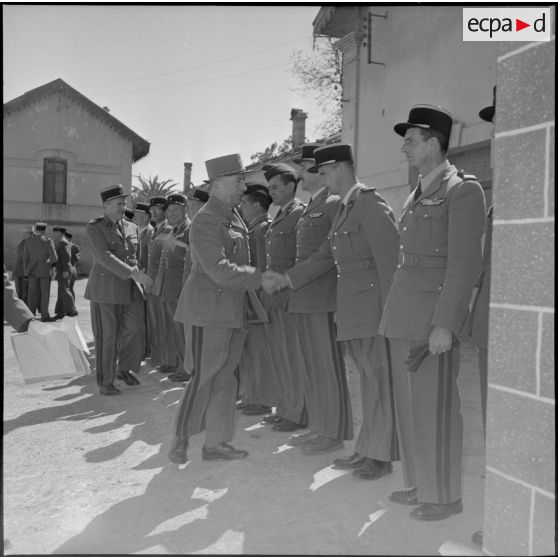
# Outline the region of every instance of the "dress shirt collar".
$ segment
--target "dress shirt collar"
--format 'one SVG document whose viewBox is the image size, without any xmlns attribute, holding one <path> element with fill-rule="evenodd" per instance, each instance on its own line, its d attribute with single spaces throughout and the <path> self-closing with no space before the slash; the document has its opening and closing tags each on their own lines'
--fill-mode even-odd
<svg viewBox="0 0 558 558">
<path fill-rule="evenodd" d="M 357 189 L 362 185 L 359 183 L 357 183 L 351 187 L 348 191 L 343 198 L 342 203 L 346 206 L 353 193 L 354 193 L 356 189 Z"/>
<path fill-rule="evenodd" d="M 425 192 L 427 189 L 441 173 L 451 166 L 449 162 L 446 158 L 443 162 L 438 165 L 424 176 L 425 177 L 419 176 L 422 192 Z"/>
</svg>

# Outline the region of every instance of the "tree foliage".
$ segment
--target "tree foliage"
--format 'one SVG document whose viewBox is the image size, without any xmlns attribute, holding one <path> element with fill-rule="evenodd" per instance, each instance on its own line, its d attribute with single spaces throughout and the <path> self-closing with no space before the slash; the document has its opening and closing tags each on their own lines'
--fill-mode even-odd
<svg viewBox="0 0 558 558">
<path fill-rule="evenodd" d="M 150 198 L 158 196 L 166 197 L 168 194 L 172 193 L 178 184 L 169 179 L 162 180 L 156 175 L 147 179 L 143 178 L 142 175 L 138 176 L 139 186 L 132 185 L 132 202 L 140 202 L 147 203 Z"/>
<path fill-rule="evenodd" d="M 293 63 L 293 72 L 297 78 L 299 83 L 297 90 L 304 95 L 310 94 L 314 96 L 325 117 L 316 128 L 316 135 L 326 137 L 338 133 L 341 129 L 342 71 L 342 56 L 340 51 L 334 48 L 332 39 L 328 37 L 316 37 L 314 51 L 311 56 L 299 49 L 294 51 L 291 56 Z"/>
<path fill-rule="evenodd" d="M 263 151 L 251 155 L 250 158 L 252 163 L 264 163 L 270 160 L 274 159 L 292 152 L 292 139 L 293 138 L 289 137 L 280 144 L 278 142 L 274 142 Z"/>
</svg>

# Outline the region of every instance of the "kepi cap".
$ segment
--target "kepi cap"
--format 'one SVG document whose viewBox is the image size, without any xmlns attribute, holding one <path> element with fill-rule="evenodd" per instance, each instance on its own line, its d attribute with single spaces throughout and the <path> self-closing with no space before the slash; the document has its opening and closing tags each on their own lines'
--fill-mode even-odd
<svg viewBox="0 0 558 558">
<path fill-rule="evenodd" d="M 316 149 L 321 147 L 322 145 L 318 143 L 307 143 L 302 145 L 302 150 L 300 158 L 293 159 L 293 163 L 299 164 L 303 161 L 307 161 L 314 162 L 314 156 L 313 154 Z"/>
<path fill-rule="evenodd" d="M 121 197 L 126 197 L 129 195 L 124 193 L 123 185 L 117 184 L 119 185 L 114 185 L 108 186 L 102 189 L 100 193 L 103 202 L 113 199 Z"/>
<path fill-rule="evenodd" d="M 346 162 L 353 163 L 354 161 L 351 144 L 346 144 L 338 143 L 336 144 L 332 144 L 321 147 L 314 150 L 313 154 L 315 161 L 315 165 L 306 170 L 311 173 L 317 173 L 321 166 L 338 162 Z"/>
<path fill-rule="evenodd" d="M 442 133 L 445 137 L 449 139 L 453 122 L 453 118 L 450 112 L 446 109 L 440 106 L 421 104 L 411 108 L 407 122 L 399 123 L 394 126 L 394 131 L 401 136 L 405 136 L 406 131 L 410 128 L 432 129 Z"/>
<path fill-rule="evenodd" d="M 179 193 L 172 193 L 174 194 L 169 194 L 166 199 L 167 199 L 167 205 L 178 205 L 185 206 L 186 204 L 186 198 L 183 194 Z"/>
<path fill-rule="evenodd" d="M 134 212 L 133 210 L 129 208 L 125 208 L 125 210 L 124 215 L 126 219 L 131 220 L 134 218 Z"/>
<path fill-rule="evenodd" d="M 37 222 L 35 225 L 35 230 L 38 231 L 46 231 L 47 225 L 45 222 Z"/>
<path fill-rule="evenodd" d="M 186 198 L 198 201 L 205 203 L 209 200 L 209 194 L 206 190 L 199 188 L 193 188 L 188 191 Z"/>
<path fill-rule="evenodd" d="M 60 232 L 64 234 L 66 231 L 65 227 L 57 226 L 52 228 L 53 232 Z"/>
<path fill-rule="evenodd" d="M 134 210 L 136 212 L 150 213 L 149 208 L 150 208 L 149 204 L 138 202 L 135 207 Z"/>
<path fill-rule="evenodd" d="M 149 201 L 149 207 L 154 207 L 152 206 L 160 207 L 164 210 L 165 208 L 166 210 L 167 200 L 165 197 L 159 196 L 154 196 L 156 197 L 152 197 Z"/>
<path fill-rule="evenodd" d="M 71 233 L 67 231 L 63 234 L 66 234 L 64 235 L 70 239 L 73 237 L 72 233 Z"/>
<path fill-rule="evenodd" d="M 239 154 L 232 154 L 210 159 L 205 162 L 208 177 L 210 181 L 221 176 L 229 176 L 244 173 L 245 171 Z"/>
<path fill-rule="evenodd" d="M 282 175 L 287 177 L 297 184 L 299 175 L 297 170 L 293 167 L 285 163 L 273 163 L 271 164 L 267 164 L 263 166 L 264 175 L 267 181 L 271 180 L 274 176 L 278 175 Z"/>
</svg>

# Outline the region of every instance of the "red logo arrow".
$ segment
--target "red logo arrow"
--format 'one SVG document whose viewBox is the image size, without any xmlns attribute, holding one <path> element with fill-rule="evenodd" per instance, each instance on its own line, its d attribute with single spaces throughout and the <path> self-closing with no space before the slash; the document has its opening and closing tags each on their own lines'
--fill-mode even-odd
<svg viewBox="0 0 558 558">
<path fill-rule="evenodd" d="M 519 31 L 531 26 L 531 25 L 521 20 L 516 18 L 516 31 Z"/>
</svg>

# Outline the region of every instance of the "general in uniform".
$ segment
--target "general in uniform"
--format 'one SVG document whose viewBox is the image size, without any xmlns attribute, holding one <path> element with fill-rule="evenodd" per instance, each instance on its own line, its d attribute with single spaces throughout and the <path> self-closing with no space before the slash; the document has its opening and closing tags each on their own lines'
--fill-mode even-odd
<svg viewBox="0 0 558 558">
<path fill-rule="evenodd" d="M 85 298 L 90 300 L 92 325 L 95 347 L 97 381 L 102 395 L 118 395 L 121 391 L 114 386 L 115 375 L 128 385 L 136 385 L 140 382 L 131 374 L 131 370 L 138 372 L 141 364 L 144 332 L 143 297 L 143 286 L 150 287 L 152 283 L 149 277 L 137 268 L 139 252 L 137 225 L 123 218 L 125 194 L 121 185 L 114 185 L 105 188 L 100 192 L 105 214 L 87 223 L 86 234 L 92 249 L 94 261 L 86 287 Z"/>
<path fill-rule="evenodd" d="M 354 170 L 351 145 L 333 144 L 314 150 L 315 166 L 310 168 L 310 172 L 319 172 L 322 180 L 331 193 L 340 195 L 341 203 L 328 236 L 318 251 L 287 273 L 294 291 L 310 283 L 334 266 L 337 270 L 336 315 L 337 339 L 344 342 L 347 352 L 353 359 L 360 374 L 363 421 L 355 447 L 355 452 L 350 456 L 333 460 L 336 468 L 353 469 L 353 476 L 369 480 L 379 478 L 392 472 L 392 461 L 398 458 L 396 430 L 392 402 L 392 380 L 387 357 L 385 340 L 377 334 L 384 302 L 390 288 L 397 262 L 398 234 L 392 210 L 375 189 L 359 182 Z"/>
<path fill-rule="evenodd" d="M 304 393 L 307 409 L 310 433 L 292 438 L 288 443 L 301 446 L 304 453 L 322 453 L 341 448 L 344 440 L 352 439 L 353 434 L 351 404 L 347 381 L 347 374 L 341 344 L 337 340 L 337 330 L 334 319 L 337 284 L 336 271 L 332 269 L 296 291 L 289 293 L 288 312 L 294 315 L 296 332 L 302 352 Z M 296 264 L 303 262 L 316 252 L 329 234 L 341 200 L 338 195 L 333 195 L 324 187 L 316 173 L 309 173 L 308 169 L 316 163 L 313 154 L 320 144 L 304 144 L 302 148 L 301 158 L 294 161 L 302 167 L 299 187 L 312 195 L 297 224 L 296 231 Z"/>
<path fill-rule="evenodd" d="M 453 118 L 445 108 L 427 105 L 417 105 L 411 109 L 408 120 L 395 126 L 396 133 L 404 137 L 403 150 L 411 166 L 417 167 L 420 173 L 419 183 L 405 203 L 399 225 L 401 237 L 398 268 L 383 313 L 380 332 L 390 339 L 397 421 L 405 489 L 391 494 L 390 500 L 408 505 L 421 504 L 411 512 L 411 516 L 420 520 L 439 520 L 461 511 L 461 464 L 463 428 L 457 379 L 459 363 L 459 344 L 456 338 L 465 321 L 473 287 L 479 275 L 481 260 L 481 238 L 485 223 L 484 193 L 474 177 L 464 175 L 447 161 L 446 154 Z M 411 364 L 422 350 L 425 359 L 420 366 Z"/>
<path fill-rule="evenodd" d="M 278 389 L 277 414 L 264 417 L 264 421 L 273 423 L 273 429 L 279 431 L 292 431 L 305 427 L 308 419 L 304 398 L 303 378 L 301 352 L 295 328 L 295 316 L 287 312 L 289 292 L 280 292 L 275 294 L 262 296 L 262 301 L 269 317 L 269 323 L 265 324 L 267 343 Z M 263 169 L 269 185 L 269 190 L 274 204 L 280 207 L 272 221 L 266 234 L 266 270 L 283 273 L 294 265 L 296 257 L 296 226 L 305 206 L 295 195 L 298 178 L 297 170 L 284 163 L 264 165 Z"/>
<path fill-rule="evenodd" d="M 71 262 L 72 256 L 70 242 L 65 236 L 66 230 L 64 227 L 54 227 L 53 230 L 55 234 L 55 247 L 57 255 L 57 261 L 55 265 L 55 277 L 58 285 L 57 294 L 57 298 L 55 306 L 55 318 L 58 319 L 67 316 L 77 316 L 74 298 L 70 289 L 70 279 L 74 273 L 74 269 Z"/>
<path fill-rule="evenodd" d="M 30 310 L 34 315 L 38 309 L 41 315 L 41 321 L 46 322 L 55 320 L 49 314 L 49 306 L 51 275 L 51 268 L 57 261 L 57 256 L 53 241 L 46 236 L 46 223 L 40 222 L 35 225 L 35 235 L 26 240 L 24 247 L 24 274 L 28 276 L 29 292 L 29 300 L 28 305 Z"/>
<path fill-rule="evenodd" d="M 205 441 L 202 454 L 202 459 L 239 459 L 248 456 L 246 451 L 237 449 L 229 444 L 234 435 L 236 386 L 235 371 L 239 362 L 245 338 L 247 289 L 257 289 L 261 285 L 262 273 L 249 265 L 249 251 L 246 226 L 234 208 L 239 204 L 245 189 L 240 156 L 231 155 L 205 161 L 208 175 L 212 182 L 210 199 L 194 217 L 190 229 L 191 271 L 180 297 L 175 318 L 185 324 L 186 338 L 186 370 L 192 370 L 192 375 L 175 415 L 175 427 L 168 458 L 175 463 L 186 463 L 188 441 L 190 437 L 205 430 Z"/>
</svg>

